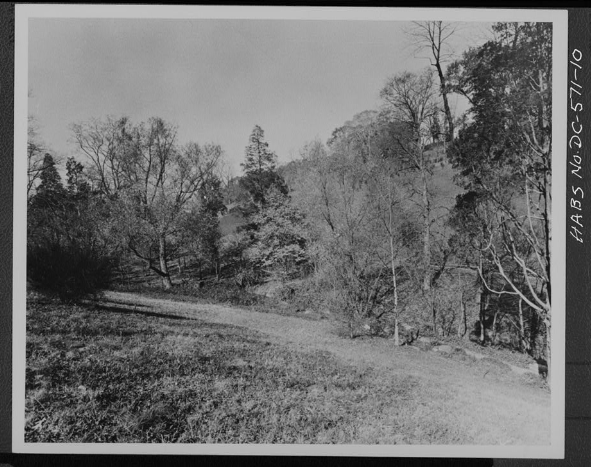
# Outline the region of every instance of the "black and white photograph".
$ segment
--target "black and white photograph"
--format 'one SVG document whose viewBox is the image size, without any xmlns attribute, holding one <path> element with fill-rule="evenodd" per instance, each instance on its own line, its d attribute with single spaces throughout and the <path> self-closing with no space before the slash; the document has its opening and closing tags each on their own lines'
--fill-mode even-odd
<svg viewBox="0 0 591 467">
<path fill-rule="evenodd" d="M 256 454 L 285 455 L 562 458 L 564 450 L 566 128 L 566 72 L 567 14 L 556 10 L 66 5 L 16 5 L 14 229 L 13 451 L 35 453 Z"/>
</svg>

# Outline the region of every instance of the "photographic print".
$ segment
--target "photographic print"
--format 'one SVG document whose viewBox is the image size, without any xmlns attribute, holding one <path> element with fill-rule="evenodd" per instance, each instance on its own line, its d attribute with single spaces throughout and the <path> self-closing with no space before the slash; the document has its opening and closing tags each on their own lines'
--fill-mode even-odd
<svg viewBox="0 0 591 467">
<path fill-rule="evenodd" d="M 566 87 L 566 11 L 365 8 L 16 5 L 14 367 L 13 449 L 18 452 L 190 454 L 254 454 L 562 458 L 564 441 L 564 352 L 565 132 L 566 98 L 555 90 Z"/>
</svg>

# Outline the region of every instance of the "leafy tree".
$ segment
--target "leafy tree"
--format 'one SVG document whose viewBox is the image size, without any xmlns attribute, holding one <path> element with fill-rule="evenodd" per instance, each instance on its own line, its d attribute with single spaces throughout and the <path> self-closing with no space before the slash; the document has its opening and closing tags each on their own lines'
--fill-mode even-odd
<svg viewBox="0 0 591 467">
<path fill-rule="evenodd" d="M 448 220 L 448 224 L 456 231 L 448 240 L 459 264 L 477 272 L 476 284 L 478 299 L 479 338 L 483 345 L 486 338 L 486 322 L 487 312 L 491 305 L 492 294 L 485 285 L 482 278 L 491 278 L 493 271 L 489 263 L 485 261 L 484 252 L 486 240 L 486 232 L 489 228 L 490 216 L 480 208 L 486 204 L 482 198 L 485 195 L 481 192 L 468 191 L 457 196 L 455 205 Z"/>
<path fill-rule="evenodd" d="M 240 183 L 250 194 L 254 202 L 259 205 L 266 203 L 265 195 L 269 188 L 274 186 L 283 193 L 287 195 L 287 188 L 283 179 L 277 172 L 277 158 L 276 154 L 268 149 L 268 144 L 264 138 L 264 132 L 260 126 L 256 125 L 253 130 L 250 136 L 248 145 L 245 150 L 245 160 L 241 165 L 245 175 L 241 178 Z"/>
<path fill-rule="evenodd" d="M 266 205 L 254 216 L 253 221 L 258 227 L 254 234 L 254 243 L 250 249 L 249 255 L 252 260 L 268 273 L 277 273 L 283 278 L 288 278 L 298 271 L 306 264 L 308 257 L 306 249 L 307 243 L 307 234 L 306 221 L 304 215 L 290 203 L 289 197 L 273 186 L 266 194 Z"/>
<path fill-rule="evenodd" d="M 223 200 L 223 196 L 220 178 L 214 175 L 203 183 L 198 192 L 198 202 L 196 202 L 191 211 L 187 216 L 182 227 L 183 231 L 183 241 L 191 245 L 194 252 L 199 256 L 201 256 L 212 265 L 215 270 L 217 279 L 219 277 L 221 265 L 220 250 L 221 233 L 219 228 L 220 224 L 219 219 L 220 214 L 226 213 L 226 207 Z"/>
<path fill-rule="evenodd" d="M 546 355 L 550 358 L 549 342 L 551 318 L 550 245 L 551 241 L 551 157 L 552 25 L 548 23 L 499 23 L 493 27 L 497 37 L 478 48 L 469 50 L 450 70 L 455 90 L 469 99 L 471 121 L 461 133 L 449 153 L 452 163 L 461 170 L 461 182 L 465 189 L 479 194 L 478 202 L 474 204 L 474 215 L 483 220 L 483 229 L 480 235 L 481 251 L 484 259 L 494 268 L 496 278 L 501 280 L 506 286 L 496 287 L 491 278 L 481 277 L 488 290 L 493 293 L 512 295 L 532 309 L 546 325 L 547 344 Z"/>
</svg>

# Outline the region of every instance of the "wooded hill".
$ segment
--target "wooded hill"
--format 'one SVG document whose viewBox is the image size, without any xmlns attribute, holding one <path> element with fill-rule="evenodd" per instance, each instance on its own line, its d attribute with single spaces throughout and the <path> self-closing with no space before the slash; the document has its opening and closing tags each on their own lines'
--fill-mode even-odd
<svg viewBox="0 0 591 467">
<path fill-rule="evenodd" d="M 404 72 L 388 78 L 380 92 L 382 106 L 358 114 L 335 130 L 327 142 L 311 141 L 300 150 L 300 159 L 280 168 L 260 126 L 255 125 L 246 147 L 241 177 L 228 180 L 220 169 L 224 151 L 218 144 L 178 143 L 175 127 L 157 117 L 138 124 L 127 118 L 110 117 L 74 124 L 72 132 L 80 157 L 68 159 L 64 185 L 52 156 L 44 151 L 34 130 L 29 136 L 28 277 L 30 286 L 71 301 L 111 286 L 116 272 L 129 276 L 140 264 L 168 290 L 179 286 L 175 273 L 203 287 L 236 287 L 247 292 L 268 283 L 281 284 L 283 299 L 325 311 L 348 322 L 352 338 L 361 322 L 372 334 L 391 337 L 400 345 L 421 335 L 469 337 L 550 358 L 551 300 L 550 261 L 551 227 L 551 23 L 498 23 L 493 38 L 478 48 L 471 48 L 444 70 L 435 55 L 436 67 L 418 73 Z M 451 120 L 446 96 L 455 92 L 469 101 L 467 114 Z M 442 28 L 441 21 L 427 24 L 428 28 Z"/>
</svg>

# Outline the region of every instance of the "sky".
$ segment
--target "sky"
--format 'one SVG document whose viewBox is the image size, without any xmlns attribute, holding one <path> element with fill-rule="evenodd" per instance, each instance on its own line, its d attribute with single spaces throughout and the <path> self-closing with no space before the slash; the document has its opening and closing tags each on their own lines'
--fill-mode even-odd
<svg viewBox="0 0 591 467">
<path fill-rule="evenodd" d="M 388 77 L 405 70 L 419 71 L 430 65 L 427 58 L 413 56 L 414 45 L 404 31 L 411 23 L 388 21 L 254 20 L 219 19 L 95 19 L 30 18 L 29 24 L 28 61 L 28 111 L 36 120 L 41 138 L 61 158 L 78 155 L 71 141 L 70 124 L 108 116 L 127 116 L 138 123 L 156 115 L 177 125 L 179 142 L 217 143 L 224 149 L 228 166 L 234 175 L 240 175 L 245 146 L 255 125 L 262 126 L 270 149 L 277 153 L 280 164 L 296 159 L 305 143 L 316 138 L 326 141 L 335 129 L 361 111 L 380 106 L 379 92 Z M 457 53 L 482 40 L 486 24 L 463 24 L 454 44 Z"/>
</svg>

